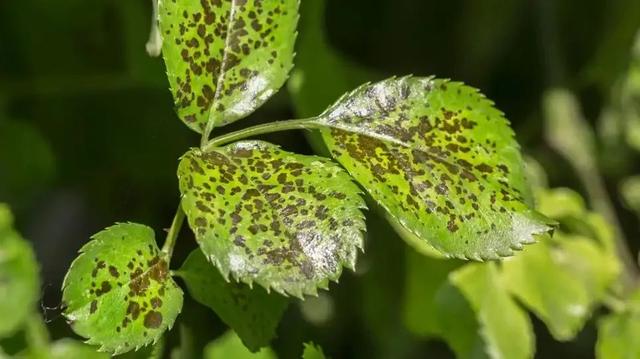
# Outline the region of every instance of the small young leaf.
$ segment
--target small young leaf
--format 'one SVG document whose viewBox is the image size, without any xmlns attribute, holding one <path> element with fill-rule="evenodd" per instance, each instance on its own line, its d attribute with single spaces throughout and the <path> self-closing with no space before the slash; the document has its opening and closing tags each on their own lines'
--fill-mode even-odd
<svg viewBox="0 0 640 359">
<path fill-rule="evenodd" d="M 78 257 L 72 264 L 63 283 L 63 301 L 67 306 L 64 314 L 76 333 L 88 339 L 86 343 L 100 346 L 100 350 L 119 354 L 158 341 L 163 332 L 172 326 L 182 307 L 182 291 L 170 277 L 167 260 L 156 246 L 153 230 L 143 225 L 129 223 L 114 225 L 93 236 L 91 241 L 82 248 Z"/>
<path fill-rule="evenodd" d="M 534 235 L 549 231 L 552 222 L 530 208 L 531 199 L 525 182 L 522 159 L 511 129 L 501 113 L 493 107 L 492 103 L 474 89 L 458 83 L 428 78 L 405 77 L 400 79 L 393 78 L 371 85 L 365 85 L 346 95 L 321 115 L 317 120 L 332 129 L 321 130 L 326 143 L 332 154 L 391 216 L 394 220 L 429 246 L 434 247 L 448 256 L 477 259 L 491 259 L 510 255 L 525 244 L 534 242 Z"/>
<path fill-rule="evenodd" d="M 299 296 L 317 293 L 317 287 L 327 288 L 329 280 L 337 280 L 341 273 L 343 265 L 354 268 L 358 248 L 362 247 L 365 226 L 361 209 L 365 207 L 358 188 L 340 167 L 328 160 L 313 156 L 305 156 L 286 152 L 271 144 L 259 140 L 236 143 L 204 153 L 195 148 L 182 157 L 178 172 L 183 208 L 202 250 L 209 260 L 219 268 L 225 278 L 231 273 L 237 279 L 250 284 L 254 282 L 282 293 Z"/>
<path fill-rule="evenodd" d="M 313 343 L 305 343 L 304 345 L 304 349 L 302 359 L 324 359 L 326 358 L 323 352 L 321 347 L 318 346 Z"/>
<path fill-rule="evenodd" d="M 239 337 L 234 332 L 230 331 L 206 346 L 204 356 L 205 359 L 227 359 L 231 358 L 236 359 L 276 359 L 277 357 L 273 351 L 269 348 L 264 348 L 256 353 L 251 353 L 248 349 L 244 347 Z"/>
<path fill-rule="evenodd" d="M 470 303 L 477 316 L 480 327 L 480 334 L 486 343 L 486 352 L 492 359 L 507 358 L 513 359 L 532 358 L 534 353 L 534 336 L 532 326 L 528 316 L 514 301 L 504 287 L 503 281 L 494 262 L 480 264 L 468 264 L 451 275 L 451 280 L 461 291 Z"/>
<path fill-rule="evenodd" d="M 0 333 L 0 339 L 12 335 L 23 323 L 29 314 L 34 310 L 36 302 L 39 296 L 39 285 L 38 266 L 31 246 L 12 229 L 12 217 L 7 205 L 0 204 Z"/>
<path fill-rule="evenodd" d="M 210 120 L 216 126 L 222 126 L 247 116 L 261 105 L 283 85 L 292 66 L 299 0 L 273 0 L 269 1 L 249 0 L 160 0 L 159 17 L 161 32 L 164 39 L 162 52 L 166 64 L 169 81 L 179 117 L 194 130 L 202 133 Z"/>
<path fill-rule="evenodd" d="M 275 337 L 275 333 L 281 317 L 288 304 L 288 299 L 275 293 L 270 294 L 260 287 L 252 289 L 244 284 L 227 282 L 220 274 L 207 260 L 201 250 L 195 250 L 189 256 L 179 271 L 179 276 L 184 279 L 190 293 L 195 300 L 214 310 L 219 317 L 237 333 L 246 347 L 255 352 L 260 348 L 267 345 Z"/>
</svg>

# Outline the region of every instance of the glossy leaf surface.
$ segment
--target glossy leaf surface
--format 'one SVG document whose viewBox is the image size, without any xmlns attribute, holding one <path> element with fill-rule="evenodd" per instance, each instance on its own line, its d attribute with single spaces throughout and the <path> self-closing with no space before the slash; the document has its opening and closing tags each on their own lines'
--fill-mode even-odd
<svg viewBox="0 0 640 359">
<path fill-rule="evenodd" d="M 272 0 L 268 1 L 252 0 L 161 0 L 159 14 L 161 32 L 164 40 L 162 49 L 170 85 L 179 117 L 193 130 L 202 133 L 211 120 L 213 126 L 222 126 L 247 116 L 261 105 L 283 85 L 293 64 L 293 53 L 296 31 L 298 0 Z"/>
<path fill-rule="evenodd" d="M 7 206 L 0 203 L 0 319 L 0 338 L 12 335 L 23 323 L 29 314 L 36 309 L 36 302 L 39 296 L 40 288 L 38 273 L 38 265 L 32 248 L 12 227 L 12 216 Z"/>
<path fill-rule="evenodd" d="M 211 262 L 217 266 L 226 278 L 230 273 L 236 278 L 249 284 L 255 282 L 279 292 L 299 296 L 316 293 L 317 287 L 327 288 L 329 280 L 338 280 L 343 266 L 354 267 L 358 249 L 362 247 L 364 224 L 361 209 L 365 207 L 358 188 L 340 167 L 328 160 L 318 157 L 288 153 L 269 143 L 257 141 L 245 141 L 236 143 L 204 153 L 194 148 L 182 157 L 178 171 L 183 208 L 202 250 Z"/>
<path fill-rule="evenodd" d="M 210 308 L 230 327 L 235 331 L 242 340 L 245 346 L 255 352 L 261 347 L 265 346 L 275 337 L 275 333 L 281 317 L 288 304 L 288 299 L 275 293 L 268 294 L 262 287 L 249 288 L 246 284 L 241 283 L 227 282 L 221 275 L 218 270 L 211 265 L 200 250 L 195 250 L 189 256 L 178 273 L 184 280 L 193 298 L 202 304 Z"/>
<path fill-rule="evenodd" d="M 66 305 L 65 315 L 76 333 L 88 339 L 86 343 L 100 346 L 101 350 L 116 353 L 122 353 L 157 341 L 164 331 L 171 328 L 182 307 L 182 292 L 170 276 L 167 262 L 155 243 L 153 230 L 143 225 L 128 223 L 114 225 L 93 236 L 91 241 L 81 248 L 79 257 L 73 262 L 63 284 L 63 300 Z"/>
<path fill-rule="evenodd" d="M 344 96 L 319 117 L 318 121 L 331 128 L 322 131 L 326 143 L 332 154 L 390 215 L 392 219 L 421 241 L 424 246 L 433 247 L 447 255 L 462 258 L 485 259 L 511 255 L 525 244 L 534 242 L 534 235 L 550 231 L 550 221 L 530 208 L 531 199 L 525 182 L 522 159 L 511 129 L 501 113 L 483 96 L 476 90 L 459 83 L 429 78 L 406 77 L 389 79 L 372 85 L 367 84 Z"/>
</svg>

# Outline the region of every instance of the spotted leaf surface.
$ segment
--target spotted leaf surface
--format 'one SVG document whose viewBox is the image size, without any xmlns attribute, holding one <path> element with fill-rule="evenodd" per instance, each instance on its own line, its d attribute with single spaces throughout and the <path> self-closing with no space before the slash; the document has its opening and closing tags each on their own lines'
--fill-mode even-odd
<svg viewBox="0 0 640 359">
<path fill-rule="evenodd" d="M 101 350 L 116 354 L 129 351 L 157 341 L 164 331 L 171 328 L 182 307 L 182 292 L 171 278 L 166 260 L 156 246 L 153 230 L 143 225 L 127 223 L 114 225 L 93 236 L 91 241 L 80 250 L 80 255 L 72 264 L 63 284 L 63 301 L 66 306 L 65 315 L 76 333 L 88 339 L 86 343 L 100 346 Z"/>
<path fill-rule="evenodd" d="M 275 337 L 275 332 L 282 316 L 288 305 L 289 299 L 275 293 L 267 293 L 263 288 L 257 287 L 252 289 L 245 284 L 234 282 L 228 282 L 220 275 L 219 271 L 208 262 L 201 250 L 194 250 L 189 256 L 178 273 L 184 280 L 192 297 L 202 304 L 210 308 L 231 328 L 238 334 L 245 346 L 252 351 L 256 351 L 265 346 Z"/>
<path fill-rule="evenodd" d="M 203 153 L 195 148 L 183 156 L 178 171 L 180 187 L 183 196 L 182 205 L 202 250 L 209 260 L 219 268 L 225 278 L 231 273 L 235 278 L 247 283 L 256 282 L 267 288 L 272 288 L 279 292 L 299 296 L 316 293 L 316 287 L 327 288 L 329 280 L 337 280 L 341 273 L 343 265 L 353 268 L 358 250 L 362 246 L 364 225 L 361 209 L 365 207 L 358 188 L 340 167 L 324 158 L 288 153 L 269 143 L 257 141 L 245 141 Z"/>
<path fill-rule="evenodd" d="M 298 0 L 159 0 L 160 27 L 164 40 L 162 49 L 170 85 L 179 117 L 194 130 L 202 133 L 210 120 L 214 126 L 222 126 L 247 116 L 263 103 L 283 85 L 293 64 L 293 55 L 296 32 Z"/>
<path fill-rule="evenodd" d="M 406 77 L 398 79 L 394 78 L 371 85 L 365 85 L 346 95 L 317 119 L 330 128 L 322 130 L 323 137 L 332 154 L 390 215 L 391 220 L 405 229 L 412 239 L 407 241 L 416 246 L 433 247 L 448 256 L 481 260 L 512 255 L 514 249 L 521 249 L 524 244 L 535 242 L 533 235 L 549 231 L 551 222 L 528 206 L 529 196 L 524 178 L 521 154 L 508 123 L 492 103 L 474 89 L 459 83 L 429 78 Z"/>
<path fill-rule="evenodd" d="M 0 335 L 1 339 L 12 335 L 23 325 L 29 314 L 36 309 L 36 304 L 40 294 L 40 287 L 37 262 L 32 248 L 12 227 L 13 218 L 8 207 L 0 202 Z"/>
</svg>

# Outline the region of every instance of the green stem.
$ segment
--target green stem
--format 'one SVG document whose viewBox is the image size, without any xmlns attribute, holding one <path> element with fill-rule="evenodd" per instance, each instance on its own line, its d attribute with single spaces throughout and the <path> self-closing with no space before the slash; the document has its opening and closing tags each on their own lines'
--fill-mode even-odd
<svg viewBox="0 0 640 359">
<path fill-rule="evenodd" d="M 162 248 L 162 251 L 169 260 L 172 256 L 176 241 L 181 228 L 185 218 L 185 214 L 180 204 L 179 204 L 178 208 L 174 217 L 170 228 L 168 232 L 166 240 Z"/>
<path fill-rule="evenodd" d="M 280 121 L 257 125 L 223 135 L 215 138 L 209 141 L 202 146 L 202 151 L 209 151 L 216 147 L 257 135 L 288 130 L 303 129 L 314 129 L 326 127 L 327 126 L 315 121 L 318 119 L 314 117 L 314 118 Z"/>
</svg>

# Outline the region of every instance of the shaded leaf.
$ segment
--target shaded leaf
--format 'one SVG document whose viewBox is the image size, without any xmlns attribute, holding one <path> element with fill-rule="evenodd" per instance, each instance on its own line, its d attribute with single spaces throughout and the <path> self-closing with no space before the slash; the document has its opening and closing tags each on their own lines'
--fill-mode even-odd
<svg viewBox="0 0 640 359">
<path fill-rule="evenodd" d="M 440 337 L 449 345 L 459 359 L 477 359 L 488 358 L 485 349 L 486 345 L 479 333 L 479 324 L 475 314 L 469 303 L 459 289 L 449 282 L 444 282 L 435 295 L 434 305 L 437 309 L 435 312 Z"/>
<path fill-rule="evenodd" d="M 322 348 L 318 346 L 311 342 L 309 343 L 305 343 L 304 345 L 304 349 L 302 359 L 324 359 L 326 358 L 322 350 Z"/>
<path fill-rule="evenodd" d="M 248 0 L 188 0 L 182 1 L 162 0 L 159 5 L 160 28 L 164 41 L 162 50 L 166 65 L 169 81 L 179 117 L 193 130 L 203 132 L 210 121 L 213 126 L 222 126 L 247 116 L 261 105 L 283 85 L 293 64 L 293 53 L 296 31 L 298 0 L 276 0 L 270 1 Z"/>
<path fill-rule="evenodd" d="M 371 85 L 365 85 L 346 95 L 316 119 L 332 129 L 321 130 L 326 143 L 332 154 L 390 215 L 392 219 L 418 238 L 428 247 L 434 247 L 446 255 L 461 258 L 485 259 L 511 255 L 525 244 L 534 242 L 533 235 L 550 231 L 549 220 L 528 207 L 532 201 L 524 179 L 523 163 L 513 132 L 500 112 L 494 108 L 492 103 L 474 89 L 458 83 L 428 78 L 406 77 L 398 79 L 394 78 Z"/>
<path fill-rule="evenodd" d="M 533 358 L 535 348 L 533 329 L 527 313 L 522 310 L 509 295 L 494 262 L 482 264 L 469 264 L 451 274 L 451 279 L 454 284 L 463 294 L 475 312 L 480 328 L 480 334 L 486 344 L 486 352 L 492 359 L 505 358 L 515 359 L 524 358 Z"/>
<path fill-rule="evenodd" d="M 247 285 L 240 283 L 227 282 L 220 274 L 207 260 L 201 250 L 195 250 L 189 256 L 179 271 L 180 277 L 184 279 L 190 293 L 194 299 L 210 308 L 230 327 L 235 331 L 242 340 L 245 346 L 252 351 L 256 351 L 261 347 L 266 346 L 275 337 L 275 333 L 281 317 L 288 304 L 288 299 L 274 293 L 270 294 L 260 287 L 251 289 Z"/>
<path fill-rule="evenodd" d="M 167 260 L 156 246 L 153 230 L 143 225 L 128 223 L 114 225 L 94 235 L 91 241 L 81 248 L 80 254 L 72 264 L 64 280 L 63 287 L 63 302 L 67 305 L 64 314 L 76 333 L 87 338 L 87 344 L 99 345 L 101 350 L 119 354 L 158 341 L 163 332 L 172 326 L 182 307 L 182 291 L 170 277 Z"/>
<path fill-rule="evenodd" d="M 0 319 L 0 338 L 11 336 L 24 322 L 30 313 L 35 310 L 35 305 L 39 297 L 40 287 L 38 272 L 38 265 L 32 248 L 17 232 L 12 229 L 12 216 L 8 207 L 0 202 Z"/>
<path fill-rule="evenodd" d="M 330 161 L 319 157 L 298 155 L 280 150 L 277 146 L 262 141 L 249 141 L 236 143 L 204 153 L 197 149 L 187 152 L 181 160 L 178 171 L 183 208 L 202 250 L 209 260 L 217 266 L 226 278 L 230 273 L 237 279 L 250 284 L 256 282 L 267 288 L 272 288 L 279 292 L 298 296 L 317 293 L 317 287 L 327 288 L 329 280 L 337 280 L 341 273 L 343 265 L 354 268 L 358 248 L 362 247 L 364 224 L 361 209 L 365 207 L 358 188 L 341 168 Z"/>
<path fill-rule="evenodd" d="M 251 353 L 248 349 L 244 347 L 239 337 L 234 332 L 230 331 L 206 346 L 204 358 L 207 359 L 226 359 L 230 358 L 239 359 L 276 359 L 277 357 L 273 351 L 269 348 L 264 348 L 256 353 Z"/>
<path fill-rule="evenodd" d="M 25 121 L 8 120 L 0 122 L 0 198 L 6 201 L 15 207 L 27 203 L 43 191 L 55 175 L 55 157 L 50 145 L 47 140 L 37 128 Z"/>
<path fill-rule="evenodd" d="M 404 301 L 404 322 L 407 328 L 414 334 L 426 337 L 436 336 L 441 333 L 437 314 L 440 309 L 436 303 L 436 295 L 442 287 L 447 282 L 449 273 L 460 266 L 460 261 L 436 259 L 426 257 L 412 250 L 407 250 L 406 263 L 406 277 Z"/>
</svg>

